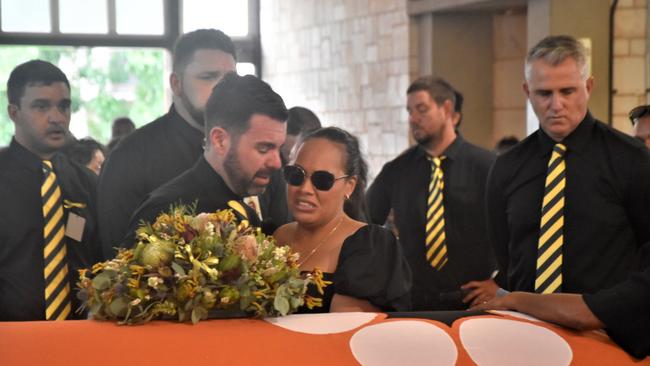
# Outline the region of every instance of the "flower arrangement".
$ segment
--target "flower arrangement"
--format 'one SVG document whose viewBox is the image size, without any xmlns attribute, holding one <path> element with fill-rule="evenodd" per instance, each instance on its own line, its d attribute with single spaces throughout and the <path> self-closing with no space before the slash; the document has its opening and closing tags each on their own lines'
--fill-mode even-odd
<svg viewBox="0 0 650 366">
<path fill-rule="evenodd" d="M 291 314 L 305 303 L 310 308 L 321 305 L 321 299 L 311 297 L 305 294 L 309 283 L 313 283 L 321 290 L 326 285 L 319 270 L 305 276 L 301 274 L 297 264 L 298 254 L 292 252 L 288 246 L 278 246 L 273 238 L 248 225 L 247 221 L 237 222 L 231 209 L 194 215 L 194 209 L 186 206 L 171 207 L 170 212 L 159 215 L 153 224 L 143 224 L 137 231 L 137 243 L 134 249 L 120 249 L 115 259 L 93 265 L 90 276 L 87 270 L 80 270 L 79 291 L 77 295 L 96 320 L 116 320 L 121 324 L 134 324 L 143 323 L 159 317 L 176 318 L 181 322 L 190 320 L 195 324 L 214 312 L 242 314 L 259 317 Z"/>
</svg>

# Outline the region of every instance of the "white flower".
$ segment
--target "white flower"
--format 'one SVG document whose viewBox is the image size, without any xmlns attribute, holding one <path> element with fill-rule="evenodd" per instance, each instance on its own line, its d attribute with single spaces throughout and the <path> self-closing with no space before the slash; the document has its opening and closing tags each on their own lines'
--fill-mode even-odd
<svg viewBox="0 0 650 366">
<path fill-rule="evenodd" d="M 213 235 L 215 231 L 215 227 L 213 223 L 211 222 L 207 222 L 206 226 L 205 224 L 205 229 L 209 235 Z"/>
<path fill-rule="evenodd" d="M 164 282 L 162 278 L 155 276 L 151 277 L 149 277 L 147 282 L 149 286 L 155 289 L 157 289 L 158 286 Z"/>
<path fill-rule="evenodd" d="M 137 298 L 133 300 L 130 303 L 131 306 L 135 306 L 139 304 L 140 304 L 141 300 L 142 299 Z"/>
<path fill-rule="evenodd" d="M 280 247 L 276 247 L 273 252 L 275 260 L 282 261 L 284 260 L 289 250 L 288 246 L 284 246 Z"/>
</svg>

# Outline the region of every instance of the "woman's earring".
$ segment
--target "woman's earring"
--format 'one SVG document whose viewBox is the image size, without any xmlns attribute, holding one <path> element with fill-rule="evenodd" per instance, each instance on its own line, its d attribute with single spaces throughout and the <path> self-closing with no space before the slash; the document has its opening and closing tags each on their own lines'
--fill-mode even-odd
<svg viewBox="0 0 650 366">
<path fill-rule="evenodd" d="M 345 194 L 345 200 L 349 200 L 350 199 L 350 195 L 349 194 Z"/>
</svg>

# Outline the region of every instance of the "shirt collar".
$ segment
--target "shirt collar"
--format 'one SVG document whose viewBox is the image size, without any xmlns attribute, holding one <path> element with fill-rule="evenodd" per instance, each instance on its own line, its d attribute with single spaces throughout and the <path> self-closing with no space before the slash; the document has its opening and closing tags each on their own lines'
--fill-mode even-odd
<svg viewBox="0 0 650 366">
<path fill-rule="evenodd" d="M 200 181 L 209 184 L 209 189 L 211 193 L 217 196 L 223 195 L 229 199 L 241 200 L 241 197 L 232 191 L 225 182 L 223 178 L 214 169 L 207 161 L 202 154 L 195 166 L 195 169 L 201 177 Z"/>
<path fill-rule="evenodd" d="M 28 170 L 41 172 L 43 171 L 42 164 L 42 159 L 35 154 L 30 151 L 18 142 L 16 140 L 14 136 L 11 141 L 9 149 L 20 165 L 28 169 Z"/>
<path fill-rule="evenodd" d="M 456 137 L 452 142 L 445 150 L 442 154 L 447 159 L 453 160 L 457 158 L 462 148 L 465 143 L 465 141 L 459 133 Z M 420 145 L 417 145 L 416 156 L 419 160 L 420 158 L 428 160 L 429 156 L 425 149 Z"/>
<path fill-rule="evenodd" d="M 589 139 L 592 127 L 596 123 L 593 117 L 588 110 L 584 118 L 570 134 L 561 141 L 567 148 L 567 152 L 581 154 L 584 150 Z M 556 142 L 552 139 L 540 128 L 538 136 L 541 147 L 540 154 L 545 155 L 549 154 Z"/>
<path fill-rule="evenodd" d="M 170 108 L 168 113 L 171 118 L 170 124 L 173 129 L 178 133 L 185 138 L 194 140 L 198 138 L 199 139 L 203 140 L 204 136 L 204 133 L 191 126 L 177 111 L 173 103 Z"/>
</svg>

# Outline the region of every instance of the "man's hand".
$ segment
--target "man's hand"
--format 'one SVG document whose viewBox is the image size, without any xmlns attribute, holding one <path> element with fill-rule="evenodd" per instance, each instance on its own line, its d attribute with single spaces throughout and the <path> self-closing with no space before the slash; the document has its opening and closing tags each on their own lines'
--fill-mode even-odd
<svg viewBox="0 0 650 366">
<path fill-rule="evenodd" d="M 511 302 L 513 295 L 509 294 L 504 296 L 495 297 L 490 300 L 486 302 L 480 302 L 474 305 L 474 303 L 470 308 L 471 311 L 479 310 L 483 311 L 488 310 L 513 310 L 512 307 Z"/>
<path fill-rule="evenodd" d="M 461 286 L 461 289 L 470 292 L 462 299 L 463 303 L 470 303 L 470 307 L 473 307 L 479 304 L 484 303 L 496 297 L 496 294 L 499 287 L 493 279 L 489 279 L 484 281 L 472 281 L 465 284 Z"/>
</svg>

